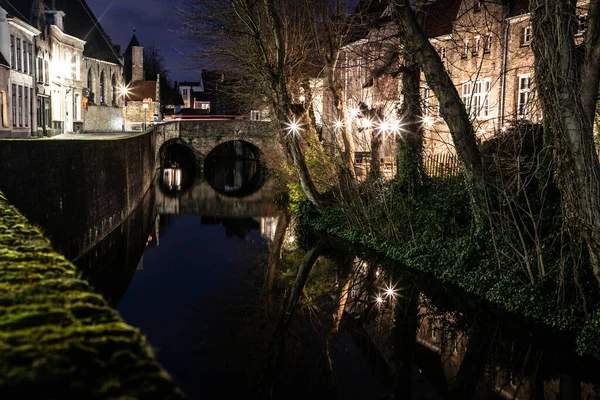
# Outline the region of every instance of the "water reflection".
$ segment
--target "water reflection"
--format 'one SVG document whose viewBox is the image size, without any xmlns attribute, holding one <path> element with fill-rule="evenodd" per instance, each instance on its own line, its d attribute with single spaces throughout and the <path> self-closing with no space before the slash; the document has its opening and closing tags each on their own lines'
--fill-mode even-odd
<svg viewBox="0 0 600 400">
<path fill-rule="evenodd" d="M 127 322 L 139 328 L 146 335 L 162 365 L 170 372 L 189 398 L 348 399 L 586 399 L 599 398 L 598 362 L 583 359 L 574 354 L 569 338 L 528 325 L 526 321 L 503 314 L 452 289 L 390 261 L 329 238 L 308 239 L 297 234 L 293 214 L 273 206 L 274 186 L 268 182 L 250 197 L 238 198 L 219 194 L 205 181 L 197 178 L 187 190 L 164 196 L 164 190 L 152 191 L 128 221 L 77 262 L 87 278 L 116 306 Z"/>
<path fill-rule="evenodd" d="M 196 160 L 192 150 L 188 147 L 179 143 L 171 143 L 164 145 L 160 152 L 161 162 L 161 166 L 160 181 L 163 191 L 170 194 L 181 191 L 187 190 L 193 183 L 196 178 Z"/>
<path fill-rule="evenodd" d="M 260 161 L 260 151 L 254 146 L 246 142 L 236 140 L 227 142 L 218 146 L 209 153 L 205 160 L 203 169 L 205 177 L 210 186 L 220 193 L 230 196 L 246 196 L 255 192 L 260 189 L 264 180 L 265 171 Z"/>
</svg>

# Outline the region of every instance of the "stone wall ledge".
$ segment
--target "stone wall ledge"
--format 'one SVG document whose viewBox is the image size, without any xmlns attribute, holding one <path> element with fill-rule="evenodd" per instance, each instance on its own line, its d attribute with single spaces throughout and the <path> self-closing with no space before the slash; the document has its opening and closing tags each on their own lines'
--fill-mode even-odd
<svg viewBox="0 0 600 400">
<path fill-rule="evenodd" d="M 0 192 L 0 398 L 55 399 L 77 398 L 86 399 L 182 399 L 183 395 L 170 377 L 158 364 L 151 349 L 139 331 L 126 324 L 120 317 L 86 281 L 82 280 L 75 266 L 53 250 L 48 239 L 7 201 Z"/>
</svg>

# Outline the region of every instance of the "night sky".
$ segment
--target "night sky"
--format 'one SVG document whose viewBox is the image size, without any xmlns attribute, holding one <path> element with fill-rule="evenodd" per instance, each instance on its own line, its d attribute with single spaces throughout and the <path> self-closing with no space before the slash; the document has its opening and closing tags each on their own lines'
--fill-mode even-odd
<svg viewBox="0 0 600 400">
<path fill-rule="evenodd" d="M 196 65 L 184 55 L 191 51 L 191 45 L 180 38 L 178 33 L 179 29 L 175 7 L 183 7 L 185 0 L 86 0 L 89 5 L 105 30 L 115 44 L 121 45 L 122 53 L 126 48 L 133 33 L 133 24 L 135 19 L 136 35 L 141 45 L 145 47 L 151 47 L 153 43 L 166 60 L 169 71 L 169 77 L 172 81 L 199 80 L 200 67 Z"/>
</svg>

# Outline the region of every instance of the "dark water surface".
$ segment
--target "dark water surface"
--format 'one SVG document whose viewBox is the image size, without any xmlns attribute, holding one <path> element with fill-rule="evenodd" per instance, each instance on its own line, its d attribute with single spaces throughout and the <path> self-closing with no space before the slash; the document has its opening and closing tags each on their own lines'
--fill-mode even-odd
<svg viewBox="0 0 600 400">
<path fill-rule="evenodd" d="M 226 161 L 211 160 L 209 181 L 199 176 L 184 185 L 174 180 L 178 173 L 170 171 L 167 182 L 153 188 L 129 220 L 76 262 L 87 278 L 102 292 L 128 323 L 140 329 L 146 336 L 159 361 L 191 399 L 245 399 L 264 398 L 287 399 L 325 398 L 334 399 L 600 399 L 600 370 L 597 362 L 575 356 L 570 338 L 533 326 L 526 321 L 501 313 L 427 277 L 400 268 L 397 264 L 328 238 L 302 238 L 303 251 L 293 228 L 294 220 L 274 205 L 277 192 L 270 181 L 256 177 L 256 161 L 251 157 L 233 162 L 227 155 L 219 154 Z M 270 271 L 269 258 L 281 253 L 284 258 Z M 307 262 L 311 253 L 316 263 Z"/>
</svg>

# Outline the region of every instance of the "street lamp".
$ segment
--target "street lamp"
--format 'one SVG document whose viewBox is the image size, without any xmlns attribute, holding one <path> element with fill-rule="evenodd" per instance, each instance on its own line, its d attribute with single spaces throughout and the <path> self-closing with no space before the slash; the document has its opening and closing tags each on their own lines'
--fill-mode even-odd
<svg viewBox="0 0 600 400">
<path fill-rule="evenodd" d="M 119 90 L 124 102 L 125 112 L 125 114 L 122 126 L 122 131 L 125 132 L 127 113 L 127 97 L 129 93 L 129 89 L 128 86 L 121 86 Z"/>
</svg>

